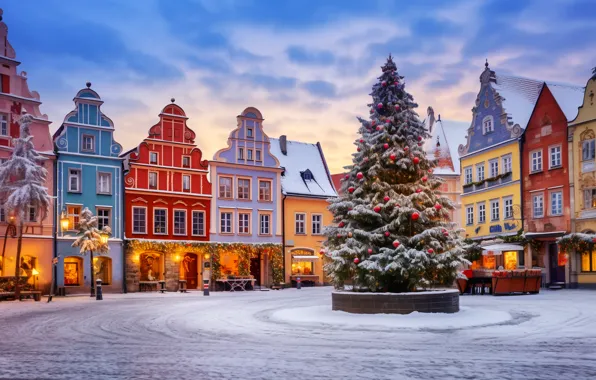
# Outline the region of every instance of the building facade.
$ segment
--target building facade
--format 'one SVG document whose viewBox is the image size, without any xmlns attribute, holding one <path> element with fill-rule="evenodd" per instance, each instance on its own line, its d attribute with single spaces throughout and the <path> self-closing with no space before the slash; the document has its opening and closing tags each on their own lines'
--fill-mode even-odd
<svg viewBox="0 0 596 380">
<path fill-rule="evenodd" d="M 186 284 L 189 289 L 197 289 L 200 285 L 204 257 L 192 252 L 184 252 L 185 241 L 208 241 L 212 187 L 208 177 L 208 161 L 203 159 L 202 152 L 195 143 L 196 133 L 187 126 L 187 118 L 183 109 L 174 103 L 172 98 L 172 103 L 163 108 L 159 116 L 159 122 L 150 128 L 148 135 L 136 148 L 123 154 L 125 161 L 125 235 L 127 239 L 170 242 L 177 248 L 168 253 L 150 250 L 134 252 L 126 251 L 126 279 L 127 291 L 138 291 L 142 284 L 164 280 L 168 290 L 176 290 L 180 279 L 186 280 Z"/>
<path fill-rule="evenodd" d="M 479 241 L 517 234 L 522 228 L 520 153 L 520 137 L 529 119 L 542 86 L 542 82 L 505 75 L 499 75 L 488 67 L 488 62 L 480 77 L 480 87 L 473 110 L 473 120 L 468 131 L 466 144 L 459 146 L 460 163 L 462 172 L 461 177 L 463 192 L 461 199 L 462 205 L 462 224 L 467 238 Z M 500 254 L 495 257 L 485 256 L 481 262 L 474 265 L 495 269 L 502 266 L 506 269 L 514 269 L 525 264 L 525 257 L 523 251 L 511 251 Z"/>
<path fill-rule="evenodd" d="M 323 266 L 324 255 L 320 255 L 325 238 L 323 231 L 324 227 L 333 223 L 333 216 L 328 209 L 329 204 L 328 200 L 337 196 L 323 153 L 320 143 L 313 144 L 287 140 L 286 136 L 282 136 L 278 139 L 271 139 L 271 151 L 278 158 L 283 169 L 282 178 L 283 207 L 284 251 L 285 283 L 291 283 L 294 287 L 299 277 L 306 284 L 320 285 L 326 282 Z"/>
<path fill-rule="evenodd" d="M 87 207 L 98 219 L 99 229 L 109 225 L 112 231 L 109 241 L 109 254 L 94 257 L 93 262 L 94 278 L 103 280 L 103 292 L 121 292 L 123 288 L 123 193 L 122 160 L 119 156 L 123 148 L 113 139 L 114 123 L 100 110 L 103 102 L 97 92 L 91 89 L 91 82 L 74 96 L 75 109 L 65 116 L 63 123 L 55 133 L 53 139 L 58 156 L 56 176 L 57 213 L 56 218 L 57 234 L 56 243 L 58 260 L 56 285 L 67 293 L 87 292 L 90 286 L 90 254 L 80 254 L 79 248 L 71 247 L 78 233 L 78 224 L 81 211 Z M 59 222 L 63 218 L 68 218 L 68 228 L 63 229 Z"/>
<path fill-rule="evenodd" d="M 571 222 L 572 232 L 594 234 L 596 233 L 596 164 L 595 160 L 596 128 L 596 75 L 593 75 L 587 83 L 583 100 L 576 118 L 569 123 L 569 137 L 568 150 L 570 154 L 570 176 L 572 197 L 570 206 L 573 211 L 571 215 Z M 596 251 L 580 253 L 571 252 L 570 267 L 572 286 L 576 275 L 578 287 L 596 288 Z"/>
<path fill-rule="evenodd" d="M 237 127 L 229 134 L 228 147 L 217 151 L 211 164 L 211 181 L 214 185 L 214 201 L 211 207 L 210 239 L 214 242 L 225 243 L 238 243 L 255 245 L 264 244 L 282 244 L 281 202 L 281 185 L 280 176 L 282 171 L 278 159 L 272 153 L 270 140 L 263 128 L 263 117 L 258 109 L 249 106 L 237 118 Z M 250 262 L 250 274 L 256 279 L 256 285 L 267 285 L 271 283 L 270 258 L 265 250 L 257 252 Z M 222 275 L 236 275 L 238 271 L 234 252 L 227 252 L 221 259 Z"/>
<path fill-rule="evenodd" d="M 533 244 L 528 245 L 527 266 L 543 268 L 547 283 L 553 286 L 572 286 L 577 283 L 576 274 L 570 279 L 570 269 L 566 255 L 559 250 L 555 239 L 571 232 L 571 216 L 570 169 L 568 142 L 568 121 L 576 117 L 578 108 L 583 99 L 584 87 L 544 83 L 529 121 L 522 135 L 522 153 L 521 157 L 524 215 L 524 229 L 526 238 L 534 240 Z"/>
<path fill-rule="evenodd" d="M 0 8 L 0 163 L 12 156 L 12 139 L 19 137 L 20 131 L 18 120 L 24 112 L 30 114 L 35 118 L 30 127 L 34 148 L 44 156 L 46 160 L 43 165 L 47 171 L 46 184 L 48 194 L 53 198 L 54 192 L 54 180 L 55 156 L 49 128 L 50 122 L 47 116 L 40 112 L 40 95 L 35 91 L 30 91 L 28 86 L 26 73 L 17 69 L 21 62 L 16 60 L 16 54 L 8 39 L 8 27 L 2 20 L 2 11 Z M 30 283 L 45 293 L 49 291 L 52 275 L 52 260 L 54 253 L 54 200 L 49 209 L 46 218 L 42 220 L 34 209 L 29 214 L 25 224 L 21 253 L 20 274 L 27 276 Z M 12 237 L 8 230 L 10 224 L 17 221 L 0 206 L 0 249 L 2 249 L 0 260 L 0 276 L 14 276 L 16 267 L 16 256 L 17 240 Z"/>
</svg>

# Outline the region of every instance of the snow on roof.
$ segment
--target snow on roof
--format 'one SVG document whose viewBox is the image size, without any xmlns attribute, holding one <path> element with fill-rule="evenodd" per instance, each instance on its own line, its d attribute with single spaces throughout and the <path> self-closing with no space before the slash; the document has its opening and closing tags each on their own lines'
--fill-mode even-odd
<svg viewBox="0 0 596 380">
<path fill-rule="evenodd" d="M 345 174 L 346 173 L 339 173 L 335 174 L 332 174 L 331 176 L 333 184 L 338 194 L 341 195 L 341 184 L 342 186 L 341 180 L 344 178 Z"/>
<path fill-rule="evenodd" d="M 331 181 L 329 172 L 320 145 L 287 140 L 286 144 L 287 148 L 287 154 L 282 153 L 280 143 L 280 139 L 270 138 L 271 153 L 278 158 L 280 164 L 285 170 L 282 176 L 282 191 L 286 194 L 296 194 L 319 197 L 336 197 L 337 194 Z M 309 172 L 312 177 L 310 180 Z"/>
<path fill-rule="evenodd" d="M 548 87 L 568 121 L 574 120 L 578 114 L 578 108 L 582 105 L 585 89 L 585 87 L 579 86 L 552 83 L 550 82 L 546 82 Z"/>
<path fill-rule="evenodd" d="M 508 115 L 508 119 L 514 123 L 519 125 L 522 129 L 526 128 L 543 85 L 543 81 L 513 76 L 499 74 L 495 74 L 496 83 L 492 83 L 492 87 L 495 89 L 502 99 L 502 105 L 504 110 Z"/>
<path fill-rule="evenodd" d="M 440 114 L 434 121 L 434 110 L 429 106 L 427 118 L 424 121 L 425 126 L 429 131 L 432 137 L 426 140 L 424 146 L 426 154 L 430 158 L 439 158 L 437 167 L 435 168 L 434 173 L 440 175 L 460 175 L 460 163 L 458 157 L 454 157 L 451 147 L 456 147 L 460 144 L 465 143 L 467 131 L 469 127 L 469 123 L 441 119 Z"/>
</svg>

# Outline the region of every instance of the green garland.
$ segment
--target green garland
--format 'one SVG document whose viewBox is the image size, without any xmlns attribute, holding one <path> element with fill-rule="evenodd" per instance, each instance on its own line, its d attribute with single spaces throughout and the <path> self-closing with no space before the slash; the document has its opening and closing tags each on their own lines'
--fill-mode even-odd
<svg viewBox="0 0 596 380">
<path fill-rule="evenodd" d="M 560 251 L 570 253 L 568 252 L 574 251 L 578 253 L 582 253 L 591 252 L 594 250 L 596 241 L 596 235 L 592 234 L 576 233 L 572 233 L 563 236 L 557 240 Z"/>
</svg>

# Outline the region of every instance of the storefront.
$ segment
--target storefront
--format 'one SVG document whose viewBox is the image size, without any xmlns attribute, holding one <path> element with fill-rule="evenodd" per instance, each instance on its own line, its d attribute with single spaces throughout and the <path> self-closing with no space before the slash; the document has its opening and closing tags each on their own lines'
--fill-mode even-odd
<svg viewBox="0 0 596 380">
<path fill-rule="evenodd" d="M 298 279 L 300 279 L 302 286 L 309 286 L 322 285 L 324 281 L 323 274 L 322 258 L 316 254 L 312 249 L 304 248 L 297 248 L 290 251 L 291 257 L 291 268 L 290 275 L 292 286 L 296 286 Z"/>
</svg>

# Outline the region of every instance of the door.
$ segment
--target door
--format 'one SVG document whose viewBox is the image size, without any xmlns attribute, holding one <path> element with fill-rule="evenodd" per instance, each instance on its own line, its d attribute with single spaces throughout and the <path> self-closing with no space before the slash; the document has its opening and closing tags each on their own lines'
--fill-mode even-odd
<svg viewBox="0 0 596 380">
<path fill-rule="evenodd" d="M 187 282 L 187 289 L 197 289 L 198 285 L 198 264 L 197 255 L 192 253 L 186 253 L 182 262 L 183 269 L 185 274 L 185 278 Z"/>
<path fill-rule="evenodd" d="M 551 284 L 559 282 L 564 283 L 565 281 L 565 265 L 560 266 L 559 264 L 558 249 L 558 245 L 555 243 L 550 243 L 548 247 L 549 251 L 550 275 L 550 282 Z"/>
<path fill-rule="evenodd" d="M 250 267 L 250 274 L 254 277 L 255 281 L 255 285 L 261 285 L 260 278 L 261 280 L 261 271 L 260 258 L 260 254 L 255 258 L 251 258 Z"/>
</svg>

